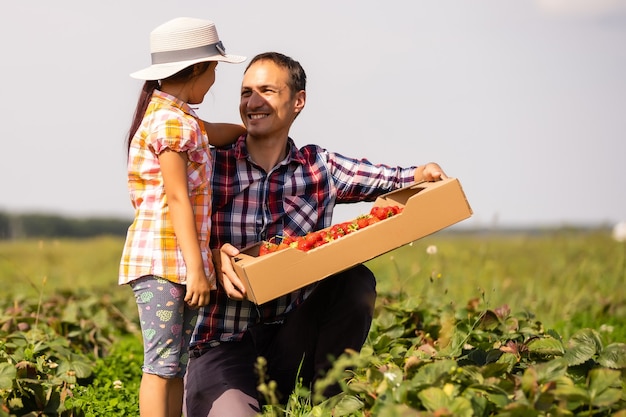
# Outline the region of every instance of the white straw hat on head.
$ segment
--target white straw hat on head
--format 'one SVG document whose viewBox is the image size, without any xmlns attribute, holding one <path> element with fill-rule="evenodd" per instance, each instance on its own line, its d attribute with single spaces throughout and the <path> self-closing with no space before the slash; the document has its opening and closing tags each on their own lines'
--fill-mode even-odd
<svg viewBox="0 0 626 417">
<path fill-rule="evenodd" d="M 173 75 L 187 67 L 196 63 L 208 61 L 220 61 L 232 63 L 242 63 L 247 57 L 226 54 L 225 49 L 219 38 L 215 25 L 212 21 L 193 18 L 181 17 L 169 21 L 155 28 L 150 34 L 151 66 L 130 74 L 131 77 L 144 80 L 161 80 Z"/>
</svg>

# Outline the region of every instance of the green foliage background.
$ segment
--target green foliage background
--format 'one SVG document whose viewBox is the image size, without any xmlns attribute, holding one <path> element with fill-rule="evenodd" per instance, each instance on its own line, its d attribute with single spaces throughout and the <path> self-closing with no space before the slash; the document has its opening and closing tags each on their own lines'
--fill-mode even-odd
<svg viewBox="0 0 626 417">
<path fill-rule="evenodd" d="M 378 257 L 366 263 L 378 276 L 378 292 L 402 294 L 419 299 L 436 300 L 440 303 L 462 306 L 474 298 L 481 298 L 488 308 L 508 304 L 512 311 L 530 311 L 549 327 L 555 327 L 566 336 L 581 327 L 606 325 L 614 328 L 606 337 L 626 340 L 626 292 L 622 289 L 626 282 L 626 243 L 613 240 L 608 231 L 558 229 L 531 233 L 518 232 L 502 234 L 478 233 L 440 233 L 432 235 Z M 34 239 L 0 242 L 0 275 L 6 293 L 16 296 L 37 297 L 42 290 L 45 296 L 63 290 L 85 291 L 133 300 L 129 288 L 117 286 L 117 270 L 124 238 L 115 236 L 103 236 L 87 239 Z M 428 247 L 436 247 L 436 254 L 427 254 Z M 134 319 L 134 310 L 126 312 Z"/>
<path fill-rule="evenodd" d="M 413 371 L 416 361 L 423 364 L 433 359 L 414 355 L 432 344 L 462 334 L 476 346 L 509 343 L 504 347 L 518 353 L 517 366 L 508 353 L 504 365 L 517 369 L 528 404 L 515 403 L 515 411 L 501 409 L 497 415 L 548 415 L 536 411 L 556 398 L 587 398 L 589 415 L 609 415 L 611 405 L 626 401 L 623 377 L 609 370 L 590 372 L 592 363 L 614 353 L 618 367 L 623 365 L 626 336 L 626 243 L 613 241 L 608 231 L 563 229 L 501 234 L 487 233 L 437 233 L 367 262 L 378 278 L 379 301 L 370 339 L 362 355 L 338 359 L 335 378 L 345 377 L 345 368 L 356 367 L 351 385 L 345 389 L 351 394 L 328 408 L 313 407 L 306 392 L 293 394 L 286 404 L 269 405 L 264 415 L 328 415 L 330 409 L 345 410 L 346 415 L 415 415 L 410 407 L 425 407 L 439 415 L 446 415 L 442 410 L 457 407 L 457 415 L 471 415 L 469 409 L 489 411 L 487 404 L 468 403 L 459 388 L 484 378 L 477 370 L 458 373 L 456 361 L 434 361 L 437 378 L 447 378 L 441 384 L 423 385 L 423 375 Z M 0 275 L 4 290 L 0 300 L 0 395 L 9 395 L 5 389 L 21 370 L 38 378 L 22 380 L 24 395 L 34 409 L 48 407 L 45 415 L 75 416 L 128 415 L 136 414 L 142 343 L 137 332 L 137 314 L 130 289 L 117 286 L 117 269 L 124 237 L 104 236 L 87 239 L 29 239 L 0 241 Z M 593 386 L 566 388 L 564 362 L 548 362 L 555 368 L 535 375 L 524 369 L 536 360 L 532 353 L 560 351 L 569 345 L 572 352 L 585 351 L 583 373 Z M 488 386 L 482 394 L 506 405 L 508 385 Z M 601 384 L 604 395 L 596 398 L 588 390 Z M 404 383 L 391 386 L 388 375 L 399 377 Z M 11 407 L 3 402 L 0 417 L 6 416 Z M 559 415 L 573 415 L 569 409 L 558 408 Z M 16 374 L 11 362 L 23 363 Z M 403 396 L 412 391 L 420 392 L 419 397 Z M 267 395 L 271 398 L 271 385 L 264 385 Z M 494 354 L 485 347 L 484 356 Z M 477 389 L 467 385 L 465 393 Z"/>
<path fill-rule="evenodd" d="M 480 298 L 490 309 L 506 304 L 514 311 L 528 311 L 540 319 L 546 327 L 555 328 L 566 338 L 582 327 L 604 327 L 606 339 L 626 341 L 626 292 L 623 288 L 626 283 L 626 243 L 613 240 L 609 232 L 599 231 L 561 229 L 532 233 L 521 232 L 498 235 L 485 233 L 457 234 L 440 233 L 420 240 L 374 259 L 367 263 L 379 278 L 379 289 L 385 292 L 402 293 L 425 300 L 436 300 L 441 304 L 465 305 L 469 300 Z M 429 246 L 438 248 L 435 255 L 426 253 Z"/>
</svg>

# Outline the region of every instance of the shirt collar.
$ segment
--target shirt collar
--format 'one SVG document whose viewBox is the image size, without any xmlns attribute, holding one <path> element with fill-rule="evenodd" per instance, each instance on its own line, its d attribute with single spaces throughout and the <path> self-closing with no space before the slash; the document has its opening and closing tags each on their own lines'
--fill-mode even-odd
<svg viewBox="0 0 626 417">
<path fill-rule="evenodd" d="M 285 165 L 293 162 L 301 165 L 305 164 L 306 160 L 303 154 L 295 145 L 294 141 L 290 138 L 288 138 L 287 145 L 289 149 L 288 154 L 284 161 Z M 242 135 L 237 141 L 235 145 L 235 159 L 247 159 L 249 155 L 246 144 L 246 139 L 247 135 Z"/>
<path fill-rule="evenodd" d="M 190 106 L 189 104 L 181 100 L 174 96 L 157 89 L 153 93 L 152 98 L 161 101 L 167 102 L 173 107 L 178 108 L 182 111 L 197 119 L 198 117 L 195 112 Z"/>
</svg>

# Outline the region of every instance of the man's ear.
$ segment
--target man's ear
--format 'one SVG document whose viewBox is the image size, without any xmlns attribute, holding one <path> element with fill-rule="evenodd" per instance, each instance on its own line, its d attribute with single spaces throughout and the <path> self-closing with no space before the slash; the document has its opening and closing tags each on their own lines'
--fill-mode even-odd
<svg viewBox="0 0 626 417">
<path fill-rule="evenodd" d="M 305 107 L 306 97 L 306 92 L 305 90 L 301 90 L 296 93 L 295 98 L 295 107 L 294 109 L 296 113 L 300 113 L 303 109 Z"/>
</svg>

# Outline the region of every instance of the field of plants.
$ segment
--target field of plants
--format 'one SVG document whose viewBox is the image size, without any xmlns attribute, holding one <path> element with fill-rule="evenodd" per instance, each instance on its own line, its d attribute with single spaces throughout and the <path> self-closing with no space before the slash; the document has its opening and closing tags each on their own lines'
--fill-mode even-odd
<svg viewBox="0 0 626 417">
<path fill-rule="evenodd" d="M 307 387 L 299 387 L 287 398 L 276 398 L 271 382 L 263 379 L 263 360 L 259 360 L 259 388 L 267 401 L 263 416 L 626 416 L 626 243 L 614 241 L 608 231 L 567 230 L 532 233 L 438 233 L 371 260 L 367 264 L 377 274 L 379 295 L 375 317 L 367 343 L 361 353 L 349 352 L 336 360 L 334 368 L 320 384 L 340 382 L 344 393 L 329 399 L 314 398 Z M 117 269 L 123 238 L 104 237 L 80 240 L 42 240 L 0 241 L 0 273 L 3 289 L 0 299 L 0 416 L 91 416 L 138 415 L 137 397 L 142 350 L 131 289 L 117 286 Z"/>
</svg>

